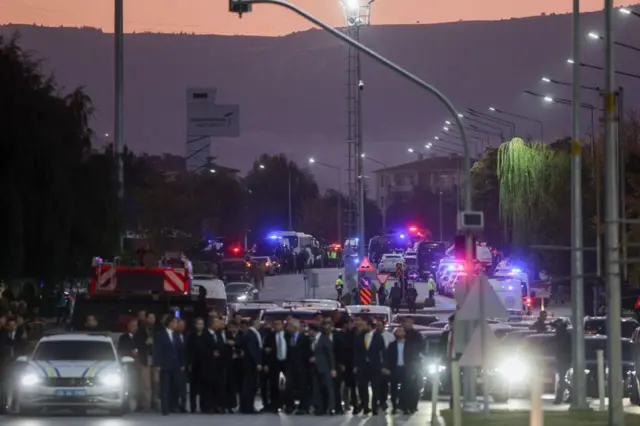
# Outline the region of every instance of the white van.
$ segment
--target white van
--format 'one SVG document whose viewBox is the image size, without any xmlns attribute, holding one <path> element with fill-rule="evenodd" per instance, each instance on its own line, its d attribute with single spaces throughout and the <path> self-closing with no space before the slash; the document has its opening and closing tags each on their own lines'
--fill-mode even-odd
<svg viewBox="0 0 640 426">
<path fill-rule="evenodd" d="M 213 309 L 221 315 L 228 317 L 227 297 L 224 282 L 212 275 L 194 275 L 190 287 L 191 294 L 204 296 L 206 303 L 208 309 Z"/>
</svg>

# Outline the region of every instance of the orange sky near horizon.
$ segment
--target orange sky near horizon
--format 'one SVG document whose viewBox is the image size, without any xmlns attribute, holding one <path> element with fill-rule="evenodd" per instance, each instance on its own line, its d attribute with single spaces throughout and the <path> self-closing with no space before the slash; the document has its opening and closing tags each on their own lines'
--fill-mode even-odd
<svg viewBox="0 0 640 426">
<path fill-rule="evenodd" d="M 255 5 L 253 13 L 244 16 L 241 20 L 229 13 L 227 0 L 125 0 L 125 32 L 141 31 L 164 32 L 191 32 L 207 34 L 230 34 L 277 36 L 308 29 L 312 26 L 291 12 L 272 5 Z M 423 0 L 376 0 L 373 9 L 372 24 L 404 24 L 446 22 L 462 20 L 498 20 L 504 18 L 534 16 L 544 13 L 566 13 L 571 11 L 572 4 L 570 0 L 453 0 L 445 1 Z M 107 32 L 113 31 L 113 0 L 0 0 L 0 23 L 10 23 L 39 24 L 47 26 L 87 26 L 100 28 Z M 339 0 L 290 0 L 295 4 L 334 26 L 344 25 Z M 604 0 L 581 0 L 581 8 L 583 12 L 603 9 Z M 629 3 L 622 0 L 614 1 L 616 6 L 622 6 Z"/>
</svg>

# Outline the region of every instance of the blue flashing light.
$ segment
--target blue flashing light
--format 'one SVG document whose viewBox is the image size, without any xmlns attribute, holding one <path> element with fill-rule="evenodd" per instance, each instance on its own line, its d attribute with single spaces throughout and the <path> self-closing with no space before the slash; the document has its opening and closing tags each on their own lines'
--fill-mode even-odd
<svg viewBox="0 0 640 426">
<path fill-rule="evenodd" d="M 448 271 L 452 271 L 454 270 L 454 266 L 452 265 L 448 266 L 447 269 Z"/>
<path fill-rule="evenodd" d="M 517 273 L 521 273 L 522 272 L 521 269 L 517 268 L 513 268 L 511 272 L 515 274 Z"/>
<path fill-rule="evenodd" d="M 276 235 L 269 235 L 268 238 L 272 240 L 275 240 L 280 238 L 282 238 Z"/>
<path fill-rule="evenodd" d="M 360 259 L 356 257 L 355 259 L 354 257 L 354 263 L 357 264 L 358 264 Z"/>
<path fill-rule="evenodd" d="M 403 239 L 405 238 L 405 234 L 400 234 L 400 238 Z"/>
</svg>

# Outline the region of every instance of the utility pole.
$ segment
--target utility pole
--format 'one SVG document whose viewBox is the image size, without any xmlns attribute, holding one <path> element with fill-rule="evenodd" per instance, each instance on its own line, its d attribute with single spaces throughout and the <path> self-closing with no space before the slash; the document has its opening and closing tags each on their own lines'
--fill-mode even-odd
<svg viewBox="0 0 640 426">
<path fill-rule="evenodd" d="M 580 93 L 580 66 L 573 66 L 572 125 L 571 166 L 571 270 L 572 322 L 574 326 L 572 337 L 573 378 L 572 383 L 572 409 L 587 409 L 586 388 L 584 333 L 583 329 L 584 307 L 584 294 L 583 283 L 584 279 L 583 248 L 582 167 L 581 161 L 582 145 L 580 141 L 580 110 L 581 106 Z M 573 0 L 573 57 L 575 62 L 580 63 L 580 45 L 581 41 L 580 22 L 580 0 Z"/>
<path fill-rule="evenodd" d="M 364 160 L 363 156 L 364 150 L 362 116 L 362 98 L 364 89 L 364 85 L 361 78 L 360 52 L 357 52 L 356 60 L 357 64 L 358 94 L 356 99 L 357 103 L 357 122 L 356 159 L 357 165 L 356 172 L 357 176 L 358 202 L 357 226 L 358 234 L 358 255 L 361 260 L 364 257 L 366 252 L 365 247 L 365 187 Z"/>
<path fill-rule="evenodd" d="M 124 106 L 123 97 L 123 82 L 124 78 L 123 67 L 124 56 L 123 47 L 124 36 L 123 23 L 123 0 L 115 0 L 114 9 L 115 14 L 114 25 L 115 49 L 115 118 L 114 141 L 114 155 L 116 162 L 118 181 L 118 196 L 120 203 L 120 214 L 123 214 L 124 208 L 124 190 L 123 167 L 123 110 Z M 120 253 L 123 251 L 124 236 L 121 232 L 120 241 Z"/>
<path fill-rule="evenodd" d="M 605 0 L 605 41 L 606 45 L 605 70 L 605 93 L 604 98 L 605 110 L 605 239 L 608 336 L 608 361 L 609 377 L 616 378 L 622 377 L 621 330 L 621 305 L 620 246 L 619 224 L 620 220 L 620 200 L 618 172 L 617 129 L 615 79 L 613 40 L 613 0 Z M 622 382 L 618 380 L 609 380 L 609 426 L 620 426 L 624 424 L 622 399 L 623 395 Z"/>
</svg>

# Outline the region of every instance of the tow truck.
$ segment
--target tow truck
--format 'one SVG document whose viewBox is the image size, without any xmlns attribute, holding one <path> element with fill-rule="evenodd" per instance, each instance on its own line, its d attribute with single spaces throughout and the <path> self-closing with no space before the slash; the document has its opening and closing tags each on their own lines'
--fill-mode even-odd
<svg viewBox="0 0 640 426">
<path fill-rule="evenodd" d="M 126 325 L 131 319 L 135 319 L 141 310 L 159 315 L 172 313 L 190 322 L 198 316 L 207 316 L 206 294 L 192 294 L 190 272 L 185 268 L 176 268 L 168 266 L 147 267 L 139 266 L 126 266 L 113 262 L 106 262 L 97 256 L 93 262 L 93 273 L 88 292 L 76 294 L 71 314 L 71 327 L 75 330 L 86 330 L 85 322 L 87 315 L 94 315 L 98 321 L 99 330 L 106 330 L 113 333 L 121 333 L 125 331 Z"/>
</svg>

